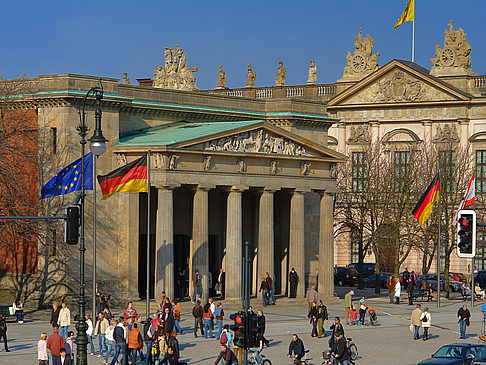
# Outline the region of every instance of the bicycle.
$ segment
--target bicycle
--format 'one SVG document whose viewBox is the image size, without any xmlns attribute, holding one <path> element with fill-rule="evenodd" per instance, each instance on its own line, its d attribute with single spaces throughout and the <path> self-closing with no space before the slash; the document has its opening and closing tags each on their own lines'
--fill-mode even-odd
<svg viewBox="0 0 486 365">
<path fill-rule="evenodd" d="M 352 364 L 354 364 L 354 362 L 358 357 L 358 350 L 357 346 L 352 340 L 352 338 L 348 337 L 346 339 L 346 344 L 349 354 L 350 359 L 348 361 Z M 333 365 L 338 364 L 334 361 L 337 360 L 332 356 L 330 351 L 324 351 L 323 354 L 323 358 L 325 361 L 320 365 Z"/>
<path fill-rule="evenodd" d="M 307 358 L 307 354 L 309 351 L 310 350 L 305 350 L 304 356 L 299 361 L 295 356 L 291 356 L 291 358 L 290 358 L 292 361 L 291 365 L 313 365 L 312 362 L 311 364 Z"/>
<path fill-rule="evenodd" d="M 252 365 L 272 365 L 271 361 L 268 359 L 262 359 L 265 357 L 258 348 L 257 350 L 248 350 L 249 355 L 249 364 Z"/>
</svg>

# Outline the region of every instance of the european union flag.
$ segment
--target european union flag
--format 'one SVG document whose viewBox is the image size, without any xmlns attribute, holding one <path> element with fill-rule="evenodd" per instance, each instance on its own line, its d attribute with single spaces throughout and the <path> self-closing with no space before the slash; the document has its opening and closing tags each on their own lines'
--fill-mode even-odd
<svg viewBox="0 0 486 365">
<path fill-rule="evenodd" d="M 81 158 L 80 158 L 62 169 L 60 172 L 42 187 L 40 199 L 67 194 L 72 192 L 81 190 Z M 84 180 L 85 190 L 93 190 L 93 154 L 90 152 L 84 156 L 84 165 L 85 181 Z"/>
</svg>

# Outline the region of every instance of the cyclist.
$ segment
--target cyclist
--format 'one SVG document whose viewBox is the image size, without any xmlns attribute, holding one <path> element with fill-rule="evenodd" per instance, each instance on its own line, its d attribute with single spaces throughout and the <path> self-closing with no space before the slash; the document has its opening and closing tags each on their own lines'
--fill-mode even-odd
<svg viewBox="0 0 486 365">
<path fill-rule="evenodd" d="M 216 365 L 220 362 L 221 358 L 224 362 L 225 363 L 222 365 L 238 365 L 238 360 L 237 358 L 231 349 L 227 348 L 227 346 L 223 344 L 221 344 L 221 351 L 219 355 L 214 364 Z"/>
<path fill-rule="evenodd" d="M 331 353 L 335 358 L 339 364 L 345 365 L 349 365 L 348 359 L 349 359 L 348 351 L 347 346 L 346 340 L 343 335 L 339 332 L 335 332 L 334 336 L 335 338 L 334 343 L 331 349 Z"/>
<path fill-rule="evenodd" d="M 305 352 L 304 345 L 302 340 L 296 335 L 298 334 L 293 334 L 292 339 L 289 346 L 288 358 L 294 357 L 295 359 L 295 364 L 301 364 L 301 360 L 303 356 L 304 358 Z"/>
</svg>

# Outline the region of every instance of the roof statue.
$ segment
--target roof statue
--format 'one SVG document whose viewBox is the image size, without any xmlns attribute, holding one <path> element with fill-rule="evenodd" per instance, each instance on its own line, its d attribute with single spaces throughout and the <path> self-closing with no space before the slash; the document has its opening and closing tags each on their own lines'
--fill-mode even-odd
<svg viewBox="0 0 486 365">
<path fill-rule="evenodd" d="M 126 72 L 123 72 L 122 84 L 126 84 L 129 85 L 130 83 L 130 78 L 128 77 Z"/>
<path fill-rule="evenodd" d="M 435 58 L 430 59 L 433 64 L 431 71 L 431 75 L 436 76 L 459 75 L 475 75 L 471 69 L 471 65 L 470 56 L 472 49 L 466 38 L 466 34 L 461 27 L 458 31 L 453 29 L 452 19 L 449 23 L 449 29 L 446 28 L 444 33 L 444 47 L 442 50 L 438 42 L 435 47 Z"/>
<path fill-rule="evenodd" d="M 217 84 L 216 89 L 223 89 L 225 88 L 226 80 L 226 74 L 223 70 L 223 69 L 222 65 L 220 65 L 217 77 Z"/>
<path fill-rule="evenodd" d="M 310 85 L 316 84 L 317 80 L 317 67 L 314 60 L 310 60 L 310 64 L 308 72 L 308 75 L 307 84 Z"/>
<path fill-rule="evenodd" d="M 286 69 L 287 68 L 283 67 L 283 62 L 281 61 L 280 60 L 276 75 L 276 81 L 275 79 L 276 86 L 283 86 L 285 85 L 286 77 Z"/>
<path fill-rule="evenodd" d="M 162 88 L 193 91 L 197 90 L 195 72 L 199 71 L 197 67 L 187 67 L 187 53 L 176 45 L 172 48 L 166 47 L 164 52 L 165 60 L 165 68 L 160 65 L 159 64 L 154 72 L 155 77 L 152 78 L 154 87 L 158 88 Z"/>
<path fill-rule="evenodd" d="M 249 88 L 250 87 L 254 87 L 256 76 L 256 72 L 253 72 L 251 63 L 248 64 L 247 82 L 245 86 L 245 87 Z"/>
<path fill-rule="evenodd" d="M 367 35 L 364 39 L 362 36 L 362 28 L 360 27 L 358 35 L 355 38 L 355 48 L 353 56 L 349 51 L 346 57 L 347 66 L 345 66 L 343 73 L 343 78 L 338 81 L 358 81 L 379 68 L 377 59 L 380 55 L 380 52 L 373 54 L 373 45 L 374 41 L 370 35 Z"/>
</svg>

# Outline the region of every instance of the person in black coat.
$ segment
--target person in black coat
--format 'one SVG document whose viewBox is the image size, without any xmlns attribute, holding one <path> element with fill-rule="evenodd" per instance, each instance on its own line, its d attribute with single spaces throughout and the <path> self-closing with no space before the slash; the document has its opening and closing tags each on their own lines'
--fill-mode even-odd
<svg viewBox="0 0 486 365">
<path fill-rule="evenodd" d="M 175 320 L 172 313 L 170 312 L 170 308 L 165 306 L 164 311 L 165 313 L 163 314 L 161 320 L 162 318 L 164 329 L 164 331 L 167 337 L 171 336 L 172 332 L 175 322 Z"/>
<path fill-rule="evenodd" d="M 266 324 L 266 320 L 262 310 L 258 310 L 257 329 L 257 333 L 256 337 L 260 346 L 260 350 L 262 350 L 264 345 L 269 346 L 269 342 L 264 336 Z"/>
<path fill-rule="evenodd" d="M 457 318 L 458 316 L 458 322 L 460 326 L 460 339 L 465 339 L 466 337 L 466 327 L 470 325 L 470 319 L 471 315 L 469 310 L 468 310 L 466 305 L 463 305 L 458 311 Z"/>
<path fill-rule="evenodd" d="M 297 293 L 297 289 L 299 280 L 299 277 L 297 273 L 293 267 L 292 268 L 289 274 L 290 289 L 290 293 L 289 297 L 292 298 L 296 298 Z"/>
<path fill-rule="evenodd" d="M 164 357 L 160 362 L 161 364 L 165 364 L 166 363 L 170 365 L 175 365 L 180 363 L 179 360 L 179 356 L 178 352 L 175 351 L 173 347 L 169 347 L 167 352 Z"/>
<path fill-rule="evenodd" d="M 7 352 L 11 351 L 9 349 L 8 351 L 7 336 L 7 326 L 5 316 L 4 314 L 0 314 L 0 341 L 3 337 L 5 350 Z"/>
<path fill-rule="evenodd" d="M 313 302 L 310 310 L 307 317 L 308 318 L 310 319 L 310 324 L 312 324 L 311 338 L 312 337 L 317 337 L 318 335 L 317 330 L 318 314 L 318 310 L 317 303 L 315 302 Z"/>
<path fill-rule="evenodd" d="M 335 342 L 335 334 L 338 333 L 340 333 L 344 338 L 344 330 L 343 326 L 340 321 L 340 319 L 339 317 L 335 317 L 335 321 L 334 322 L 330 327 L 330 329 L 332 332 L 331 338 L 329 340 L 329 347 L 332 348 Z"/>
<path fill-rule="evenodd" d="M 66 350 L 65 348 L 61 348 L 60 351 L 60 357 L 57 357 L 56 359 L 56 363 L 53 365 L 72 365 L 72 361 L 70 357 L 68 356 L 66 356 Z M 63 363 L 61 359 L 65 360 L 64 361 L 64 363 Z"/>
<path fill-rule="evenodd" d="M 338 363 L 342 363 L 344 360 L 348 360 L 349 358 L 347 348 L 346 339 L 342 336 L 340 332 L 336 332 L 334 336 L 335 337 L 333 347 L 331 348 L 331 352 L 335 357 L 338 362 Z"/>
<path fill-rule="evenodd" d="M 58 303 L 53 303 L 52 306 L 51 316 L 50 323 L 52 326 L 53 327 L 57 327 L 58 325 L 58 319 L 60 311 L 61 308 L 56 304 Z"/>
<path fill-rule="evenodd" d="M 406 286 L 406 290 L 408 294 L 408 299 L 409 305 L 413 305 L 413 297 L 414 283 L 411 277 L 407 281 Z"/>
<path fill-rule="evenodd" d="M 300 361 L 305 354 L 305 350 L 303 342 L 300 338 L 298 338 L 297 334 L 294 334 L 292 340 L 289 345 L 288 358 L 290 358 L 293 356 Z"/>
</svg>

